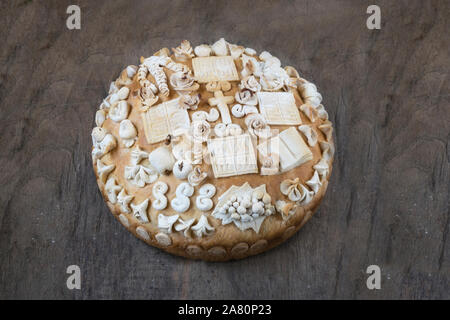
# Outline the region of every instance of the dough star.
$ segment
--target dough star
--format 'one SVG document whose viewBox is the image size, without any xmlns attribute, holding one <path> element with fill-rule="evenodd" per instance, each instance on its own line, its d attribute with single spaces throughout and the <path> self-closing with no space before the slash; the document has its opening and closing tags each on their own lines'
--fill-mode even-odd
<svg viewBox="0 0 450 320">
<path fill-rule="evenodd" d="M 97 162 L 97 171 L 101 181 L 102 181 L 104 184 L 109 174 L 110 173 L 115 169 L 115 165 L 113 164 L 109 165 L 105 165 L 102 161 L 98 159 Z"/>
<path fill-rule="evenodd" d="M 147 199 L 140 203 L 141 204 L 135 205 L 131 204 L 134 216 L 141 220 L 145 223 L 149 222 L 147 215 L 147 210 L 149 202 L 149 199 Z"/>
</svg>

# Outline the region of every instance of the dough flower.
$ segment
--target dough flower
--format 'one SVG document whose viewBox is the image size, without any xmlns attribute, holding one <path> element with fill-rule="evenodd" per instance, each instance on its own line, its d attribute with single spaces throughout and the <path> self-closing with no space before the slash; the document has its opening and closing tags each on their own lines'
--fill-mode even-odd
<svg viewBox="0 0 450 320">
<path fill-rule="evenodd" d="M 198 84 L 196 87 L 195 84 L 195 80 L 192 76 L 190 72 L 191 71 L 180 71 L 172 74 L 170 78 L 170 82 L 174 89 L 180 91 L 193 90 L 198 88 Z"/>
<path fill-rule="evenodd" d="M 246 117 L 245 122 L 248 128 L 249 133 L 253 136 L 256 136 L 262 138 L 267 138 L 271 136 L 270 128 L 267 124 L 266 120 L 260 114 L 256 114 L 252 113 L 253 114 L 250 114 Z"/>
<path fill-rule="evenodd" d="M 283 194 L 288 196 L 289 200 L 294 201 L 300 201 L 302 198 L 301 185 L 298 178 L 293 179 L 295 180 L 287 179 L 281 182 L 280 186 L 280 190 Z"/>
<path fill-rule="evenodd" d="M 242 90 L 244 91 L 237 92 L 235 96 L 236 101 L 241 104 L 246 105 L 257 105 L 257 98 L 255 94 L 250 90 Z"/>
<path fill-rule="evenodd" d="M 200 100 L 200 95 L 198 94 L 194 95 L 182 95 L 180 99 L 180 106 L 185 109 L 194 110 L 196 110 L 198 107 Z"/>
<path fill-rule="evenodd" d="M 249 76 L 241 80 L 241 82 L 240 86 L 241 90 L 247 89 L 251 91 L 256 92 L 261 91 L 261 86 L 254 76 Z"/>
<path fill-rule="evenodd" d="M 194 57 L 193 50 L 189 41 L 187 40 L 183 40 L 179 46 L 175 48 L 172 48 L 175 58 L 180 61 L 185 61 Z"/>
<path fill-rule="evenodd" d="M 192 124 L 192 136 L 195 142 L 196 141 L 201 142 L 205 142 L 208 138 L 210 134 L 211 130 L 210 125 L 207 121 L 203 120 L 199 121 L 194 121 Z"/>
</svg>

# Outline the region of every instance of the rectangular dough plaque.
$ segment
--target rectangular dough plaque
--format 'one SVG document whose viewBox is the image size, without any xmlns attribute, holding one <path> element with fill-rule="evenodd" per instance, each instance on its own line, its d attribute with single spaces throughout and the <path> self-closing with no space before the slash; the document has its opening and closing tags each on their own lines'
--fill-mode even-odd
<svg viewBox="0 0 450 320">
<path fill-rule="evenodd" d="M 205 83 L 213 81 L 234 81 L 239 80 L 239 76 L 235 66 L 233 58 L 230 56 L 213 56 L 209 57 L 199 57 L 192 59 L 192 65 L 194 72 L 194 76 L 196 80 L 200 83 Z"/>
<path fill-rule="evenodd" d="M 216 138 L 208 140 L 208 148 L 210 153 L 211 163 L 215 178 L 224 177 L 254 173 L 258 172 L 257 162 L 251 138 L 248 134 L 243 134 L 236 136 L 231 136 Z"/>
<path fill-rule="evenodd" d="M 186 110 L 179 107 L 179 98 L 177 98 L 152 107 L 144 113 L 142 115 L 144 127 L 145 135 L 148 143 L 152 144 L 165 140 L 169 134 L 173 134 L 174 131 L 181 128 L 189 128 L 190 124 L 189 116 Z"/>
<path fill-rule="evenodd" d="M 288 92 L 259 92 L 257 93 L 260 111 L 269 124 L 280 125 L 298 125 L 302 123 L 299 111 L 296 105 L 294 97 L 292 93 Z"/>
<path fill-rule="evenodd" d="M 264 142 L 257 146 L 258 151 L 263 155 L 267 155 L 273 153 L 279 154 L 280 167 L 282 172 L 285 172 L 313 159 L 313 154 L 295 127 L 291 127 L 283 131 L 278 135 Z"/>
</svg>

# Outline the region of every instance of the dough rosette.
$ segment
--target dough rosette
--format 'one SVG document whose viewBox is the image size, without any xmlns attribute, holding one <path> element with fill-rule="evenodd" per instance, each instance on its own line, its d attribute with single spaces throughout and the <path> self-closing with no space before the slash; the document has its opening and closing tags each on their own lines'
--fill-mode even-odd
<svg viewBox="0 0 450 320">
<path fill-rule="evenodd" d="M 262 115 L 252 113 L 247 116 L 245 120 L 249 133 L 253 136 L 256 136 L 262 138 L 267 138 L 271 136 L 271 133 L 270 128 Z"/>
</svg>

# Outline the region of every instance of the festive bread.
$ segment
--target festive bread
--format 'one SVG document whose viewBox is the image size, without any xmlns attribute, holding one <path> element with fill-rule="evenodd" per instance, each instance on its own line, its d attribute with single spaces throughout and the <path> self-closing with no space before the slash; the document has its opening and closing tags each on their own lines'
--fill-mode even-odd
<svg viewBox="0 0 450 320">
<path fill-rule="evenodd" d="M 147 243 L 174 254 L 190 258 L 217 261 L 242 258 L 268 250 L 289 238 L 310 219 L 324 196 L 331 171 L 334 152 L 332 125 L 321 102 L 322 98 L 315 85 L 302 78 L 292 66 L 282 67 L 279 59 L 265 51 L 258 55 L 255 50 L 232 44 L 221 39 L 212 45 L 203 44 L 193 48 L 187 39 L 171 51 L 165 48 L 147 58 L 141 57 L 139 66 L 129 65 L 110 86 L 109 95 L 104 99 L 95 115 L 96 126 L 92 132 L 92 158 L 99 188 L 113 215 L 132 233 Z"/>
</svg>

